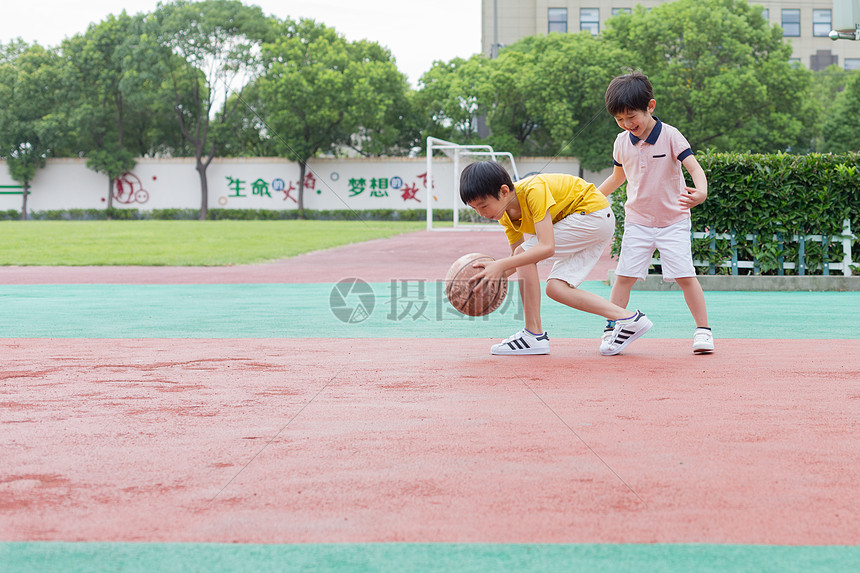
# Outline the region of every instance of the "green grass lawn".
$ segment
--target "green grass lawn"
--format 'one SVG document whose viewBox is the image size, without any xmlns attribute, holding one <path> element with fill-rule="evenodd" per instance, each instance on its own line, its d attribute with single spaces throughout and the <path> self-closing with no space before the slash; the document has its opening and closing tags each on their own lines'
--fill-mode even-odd
<svg viewBox="0 0 860 573">
<path fill-rule="evenodd" d="M 0 265 L 59 266 L 106 265 L 179 266 L 215 266 L 257 263 L 294 256 L 303 253 L 363 241 L 391 236 L 424 228 L 423 222 L 285 220 L 281 221 L 174 221 L 147 220 L 143 221 L 0 221 Z"/>
</svg>

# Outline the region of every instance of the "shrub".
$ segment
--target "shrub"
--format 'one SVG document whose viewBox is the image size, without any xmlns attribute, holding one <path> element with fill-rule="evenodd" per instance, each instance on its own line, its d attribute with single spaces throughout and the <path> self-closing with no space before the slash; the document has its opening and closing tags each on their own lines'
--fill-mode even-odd
<svg viewBox="0 0 860 573">
<path fill-rule="evenodd" d="M 713 229 L 718 233 L 736 233 L 738 260 L 757 260 L 763 274 L 776 274 L 780 255 L 786 261 L 798 262 L 799 243 L 774 240 L 774 236 L 787 238 L 793 235 L 837 235 L 842 233 L 844 221 L 848 219 L 855 238 L 860 230 L 860 153 L 792 155 L 783 153 L 775 154 L 708 153 L 696 155 L 708 178 L 708 200 L 691 210 L 692 231 L 705 231 Z M 822 262 L 837 262 L 842 260 L 842 244 L 806 241 L 804 258 L 808 274 L 819 274 Z M 730 240 L 695 239 L 693 243 L 693 258 L 718 262 L 731 258 Z M 623 205 L 627 192 L 623 188 L 613 194 L 613 207 L 618 225 L 612 248 L 613 255 L 619 254 L 623 223 Z M 755 242 L 744 239 L 747 234 L 756 236 Z M 725 268 L 717 272 L 731 272 Z M 786 270 L 787 275 L 797 270 Z"/>
</svg>

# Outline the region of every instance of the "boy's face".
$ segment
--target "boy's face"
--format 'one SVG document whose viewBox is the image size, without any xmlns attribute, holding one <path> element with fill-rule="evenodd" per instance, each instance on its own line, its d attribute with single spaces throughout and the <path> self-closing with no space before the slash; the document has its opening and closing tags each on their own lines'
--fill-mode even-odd
<svg viewBox="0 0 860 573">
<path fill-rule="evenodd" d="M 652 127 L 656 123 L 651 114 L 653 113 L 656 105 L 656 101 L 652 99 L 649 103 L 647 110 L 626 110 L 614 116 L 619 127 L 629 132 L 640 139 L 645 139 L 650 132 Z"/>
<path fill-rule="evenodd" d="M 498 221 L 502 218 L 506 208 L 510 205 L 512 193 L 506 185 L 503 185 L 500 192 L 499 197 L 485 196 L 468 204 L 482 217 Z"/>
</svg>

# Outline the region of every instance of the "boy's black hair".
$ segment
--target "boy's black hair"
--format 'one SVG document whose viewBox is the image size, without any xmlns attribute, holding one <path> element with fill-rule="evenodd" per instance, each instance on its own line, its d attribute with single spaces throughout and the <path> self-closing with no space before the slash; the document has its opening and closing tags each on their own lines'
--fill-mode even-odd
<svg viewBox="0 0 860 573">
<path fill-rule="evenodd" d="M 468 205 L 473 201 L 490 196 L 499 198 L 502 185 L 507 185 L 510 190 L 514 191 L 514 185 L 508 172 L 499 164 L 494 161 L 482 161 L 469 164 L 463 170 L 460 177 L 460 196 L 463 202 Z"/>
<path fill-rule="evenodd" d="M 648 105 L 653 98 L 653 88 L 647 76 L 639 71 L 635 71 L 628 74 L 616 77 L 610 82 L 605 94 L 605 101 L 607 110 L 613 117 L 626 111 L 647 111 Z"/>
</svg>

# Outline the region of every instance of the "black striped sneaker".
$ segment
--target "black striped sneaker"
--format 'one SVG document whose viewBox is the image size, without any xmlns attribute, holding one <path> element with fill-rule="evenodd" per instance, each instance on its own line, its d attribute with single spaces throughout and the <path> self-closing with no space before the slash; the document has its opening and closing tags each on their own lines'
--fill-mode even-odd
<svg viewBox="0 0 860 573">
<path fill-rule="evenodd" d="M 491 354 L 496 355 L 529 355 L 550 354 L 549 338 L 546 332 L 540 335 L 534 335 L 526 329 L 524 329 L 509 337 L 500 343 L 492 346 L 491 350 Z"/>
<path fill-rule="evenodd" d="M 644 314 L 637 310 L 635 315 L 629 318 L 617 320 L 611 336 L 604 336 L 600 348 L 600 353 L 605 356 L 615 355 L 621 352 L 625 347 L 644 334 L 654 325 Z"/>
</svg>

